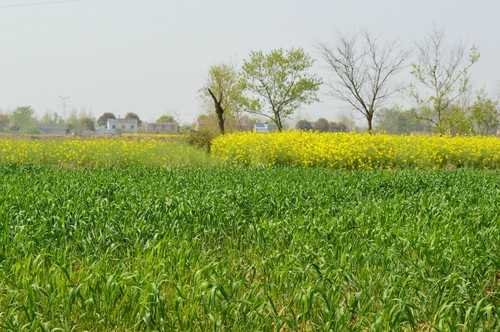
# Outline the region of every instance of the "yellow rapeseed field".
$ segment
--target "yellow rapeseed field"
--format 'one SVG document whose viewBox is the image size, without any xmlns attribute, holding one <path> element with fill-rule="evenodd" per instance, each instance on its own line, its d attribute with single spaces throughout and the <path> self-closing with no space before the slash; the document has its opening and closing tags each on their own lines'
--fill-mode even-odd
<svg viewBox="0 0 500 332">
<path fill-rule="evenodd" d="M 131 164 L 167 166 L 178 166 L 206 164 L 211 162 L 209 156 L 202 153 L 197 149 L 184 143 L 153 139 L 113 138 L 104 137 L 84 139 L 73 137 L 62 139 L 44 139 L 14 138 L 0 138 L 0 163 L 27 163 L 53 165 L 67 167 L 106 167 Z"/>
<path fill-rule="evenodd" d="M 466 136 L 443 137 L 422 135 L 412 135 L 408 136 L 380 134 L 373 135 L 352 133 L 326 133 L 295 131 L 285 131 L 280 133 L 254 133 L 244 132 L 221 136 L 214 140 L 212 147 L 213 153 L 227 163 L 254 165 L 280 165 L 323 166 L 350 170 L 354 169 L 431 168 L 447 168 L 464 167 L 487 168 L 495 169 L 500 167 L 500 138 L 492 137 Z"/>
</svg>

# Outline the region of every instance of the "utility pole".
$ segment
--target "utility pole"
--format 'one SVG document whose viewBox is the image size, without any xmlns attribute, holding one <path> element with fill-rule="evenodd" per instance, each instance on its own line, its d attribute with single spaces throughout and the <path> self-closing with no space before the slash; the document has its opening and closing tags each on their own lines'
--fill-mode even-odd
<svg viewBox="0 0 500 332">
<path fill-rule="evenodd" d="M 62 101 L 62 117 L 65 121 L 66 120 L 67 108 L 67 102 L 66 102 L 70 97 L 71 96 L 62 97 L 64 96 L 59 96 L 59 97 Z"/>
</svg>

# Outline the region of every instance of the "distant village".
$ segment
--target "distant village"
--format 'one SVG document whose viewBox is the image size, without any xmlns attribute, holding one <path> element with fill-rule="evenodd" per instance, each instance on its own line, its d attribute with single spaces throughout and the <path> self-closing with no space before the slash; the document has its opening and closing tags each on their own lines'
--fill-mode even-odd
<svg viewBox="0 0 500 332">
<path fill-rule="evenodd" d="M 176 121 L 170 122 L 140 124 L 138 119 L 122 118 L 117 118 L 113 119 L 107 119 L 105 127 L 98 127 L 93 130 L 90 128 L 85 128 L 85 130 L 79 132 L 67 123 L 59 124 L 38 124 L 38 134 L 46 134 L 61 135 L 77 133 L 82 135 L 91 136 L 109 136 L 124 133 L 139 133 L 137 132 L 148 134 L 176 134 L 180 132 L 180 126 Z"/>
<path fill-rule="evenodd" d="M 205 114 L 199 115 L 194 123 L 182 126 L 172 115 L 162 115 L 154 122 L 143 122 L 136 113 L 129 112 L 122 118 L 108 112 L 102 114 L 97 120 L 90 115 L 84 112 L 78 117 L 74 111 L 68 118 L 64 119 L 56 113 L 46 113 L 41 118 L 37 118 L 33 109 L 27 106 L 17 108 L 12 112 L 5 114 L 0 113 L 0 133 L 9 134 L 65 135 L 100 136 L 112 136 L 124 134 L 174 134 L 204 131 L 218 131 L 217 117 L 213 114 Z M 277 126 L 271 121 L 267 122 L 260 119 L 247 116 L 232 116 L 225 118 L 226 127 L 231 131 L 242 131 L 271 132 L 277 130 Z M 303 130 L 332 131 L 348 131 L 353 129 L 353 123 L 347 120 L 336 122 L 331 122 L 322 118 L 314 122 L 310 122 L 304 119 L 295 121 L 293 125 L 288 125 L 289 129 L 293 128 Z"/>
</svg>

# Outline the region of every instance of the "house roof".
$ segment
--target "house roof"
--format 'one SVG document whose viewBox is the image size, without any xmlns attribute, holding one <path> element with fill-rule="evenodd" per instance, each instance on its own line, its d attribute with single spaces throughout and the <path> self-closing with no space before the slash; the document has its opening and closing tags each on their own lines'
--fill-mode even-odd
<svg viewBox="0 0 500 332">
<path fill-rule="evenodd" d="M 66 124 L 41 124 L 38 126 L 39 130 L 66 130 L 68 129 L 68 125 Z"/>
<path fill-rule="evenodd" d="M 162 122 L 160 123 L 148 123 L 147 126 L 163 126 L 161 125 L 168 126 L 178 126 L 178 123 L 176 122 Z"/>
<path fill-rule="evenodd" d="M 120 118 L 116 119 L 108 119 L 108 123 L 112 124 L 123 125 L 136 125 L 138 124 L 138 120 L 136 119 L 125 119 Z"/>
</svg>

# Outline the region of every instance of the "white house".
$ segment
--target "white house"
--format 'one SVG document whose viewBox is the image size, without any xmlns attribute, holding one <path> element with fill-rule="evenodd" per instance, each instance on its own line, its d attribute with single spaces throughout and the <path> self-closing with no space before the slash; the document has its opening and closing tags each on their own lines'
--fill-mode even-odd
<svg viewBox="0 0 500 332">
<path fill-rule="evenodd" d="M 115 119 L 108 119 L 107 124 L 107 131 L 113 134 L 116 133 L 121 133 L 125 132 L 128 133 L 137 133 L 138 127 L 138 120 L 136 119 L 126 119 L 119 118 Z"/>
</svg>

